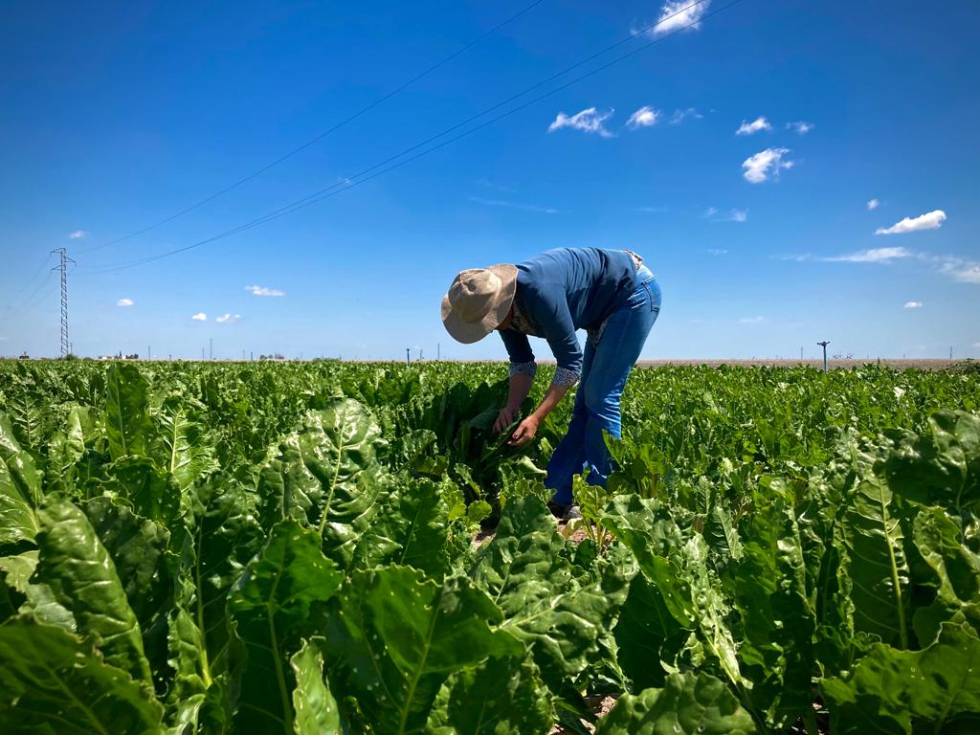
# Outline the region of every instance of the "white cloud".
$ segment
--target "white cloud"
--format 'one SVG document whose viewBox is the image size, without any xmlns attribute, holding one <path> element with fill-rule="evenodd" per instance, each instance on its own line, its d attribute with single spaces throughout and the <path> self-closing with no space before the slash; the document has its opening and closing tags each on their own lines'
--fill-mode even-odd
<svg viewBox="0 0 980 735">
<path fill-rule="evenodd" d="M 791 129 L 798 133 L 800 136 L 805 135 L 812 130 L 816 126 L 812 123 L 803 121 L 793 122 L 787 123 L 786 128 Z"/>
<path fill-rule="evenodd" d="M 903 259 L 912 257 L 916 254 L 904 247 L 885 247 L 858 251 L 851 254 L 840 256 L 821 258 L 825 262 L 873 263 L 880 263 L 887 264 L 897 259 Z"/>
<path fill-rule="evenodd" d="M 613 133 L 604 127 L 603 123 L 613 115 L 614 110 L 599 112 L 594 106 L 568 117 L 564 112 L 559 112 L 555 120 L 548 128 L 548 133 L 567 127 L 589 133 L 595 133 L 605 138 L 614 137 Z"/>
<path fill-rule="evenodd" d="M 719 256 L 724 255 L 728 253 L 728 249 L 707 249 L 708 254 L 715 256 Z"/>
<path fill-rule="evenodd" d="M 664 206 L 645 206 L 635 209 L 639 212 L 650 213 L 665 213 L 669 211 L 668 207 Z"/>
<path fill-rule="evenodd" d="M 791 152 L 787 148 L 770 148 L 753 155 L 744 161 L 742 166 L 745 170 L 743 174 L 744 178 L 752 183 L 762 183 L 771 177 L 778 179 L 780 170 L 793 168 L 794 162 L 789 160 L 783 161 L 783 156 Z"/>
<path fill-rule="evenodd" d="M 878 208 L 880 205 L 879 199 L 873 198 L 867 202 L 866 206 L 867 206 L 868 211 L 872 211 Z"/>
<path fill-rule="evenodd" d="M 761 316 L 757 316 L 755 317 L 747 317 L 739 319 L 737 323 L 744 324 L 758 324 L 764 322 L 765 318 Z"/>
<path fill-rule="evenodd" d="M 904 306 L 905 309 L 915 309 L 920 308 L 924 305 L 922 302 L 912 301 L 907 301 Z"/>
<path fill-rule="evenodd" d="M 913 218 L 906 217 L 899 222 L 892 226 L 887 228 L 878 228 L 875 234 L 880 235 L 905 234 L 912 232 L 940 228 L 942 224 L 947 218 L 945 212 L 941 210 L 935 210 L 926 214 Z"/>
<path fill-rule="evenodd" d="M 508 208 L 513 209 L 548 214 L 554 214 L 559 213 L 557 209 L 502 200 L 492 199 L 487 199 L 479 197 L 470 197 L 469 201 L 487 206 Z"/>
<path fill-rule="evenodd" d="M 643 106 L 637 110 L 632 114 L 627 122 L 627 127 L 632 130 L 644 127 L 649 127 L 654 125 L 662 118 L 662 113 L 649 106 Z"/>
<path fill-rule="evenodd" d="M 88 236 L 89 232 L 82 230 L 78 230 L 71 232 L 68 236 L 69 239 L 82 239 Z"/>
<path fill-rule="evenodd" d="M 134 300 L 127 298 L 121 298 L 115 303 L 119 307 L 130 307 L 134 305 Z"/>
<path fill-rule="evenodd" d="M 694 0 L 667 0 L 662 7 L 658 20 L 658 24 L 651 29 L 651 34 L 660 35 L 686 28 L 690 30 L 699 30 L 700 22 L 707 12 L 710 6 L 710 0 L 705 0 L 697 5 Z"/>
<path fill-rule="evenodd" d="M 480 185 L 499 191 L 512 193 L 516 190 L 514 188 L 497 183 L 490 180 L 485 177 L 482 177 L 476 182 Z"/>
<path fill-rule="evenodd" d="M 207 320 L 207 316 L 206 314 L 202 312 L 203 313 L 198 313 L 192 316 L 191 318 L 192 320 L 201 321 L 205 321 Z"/>
<path fill-rule="evenodd" d="M 738 210 L 733 208 L 729 212 L 725 213 L 714 207 L 709 207 L 702 216 L 706 219 L 718 222 L 730 222 L 743 223 L 747 221 L 747 210 Z"/>
<path fill-rule="evenodd" d="M 922 256 L 938 266 L 939 273 L 961 283 L 980 284 L 980 263 L 954 256 Z"/>
<path fill-rule="evenodd" d="M 736 135 L 751 135 L 757 132 L 764 131 L 772 131 L 772 126 L 764 116 L 761 116 L 749 124 L 743 120 L 741 125 L 736 132 Z"/>
<path fill-rule="evenodd" d="M 256 285 L 245 286 L 245 290 L 256 296 L 265 297 L 280 297 L 285 296 L 285 292 L 283 291 L 266 287 L 263 287 Z"/>
<path fill-rule="evenodd" d="M 699 113 L 696 108 L 688 108 L 684 111 L 679 109 L 675 110 L 669 122 L 672 125 L 676 125 L 681 123 L 689 117 L 696 119 L 702 119 L 703 115 Z"/>
<path fill-rule="evenodd" d="M 241 316 L 237 314 L 232 315 L 232 314 L 227 313 L 223 315 L 216 318 L 216 322 L 221 323 L 236 322 L 240 320 Z"/>
</svg>

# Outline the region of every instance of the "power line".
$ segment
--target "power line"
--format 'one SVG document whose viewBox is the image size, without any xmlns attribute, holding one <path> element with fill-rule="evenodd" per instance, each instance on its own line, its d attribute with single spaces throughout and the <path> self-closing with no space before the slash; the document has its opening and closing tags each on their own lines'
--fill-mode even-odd
<svg viewBox="0 0 980 735">
<path fill-rule="evenodd" d="M 172 221 L 214 200 L 248 182 L 332 134 L 393 97 L 487 39 L 501 29 L 515 21 L 545 1 L 535 0 L 521 10 L 495 26 L 477 38 L 400 85 L 326 130 L 271 162 L 220 190 L 176 213 L 134 232 L 106 243 L 81 251 L 82 254 L 94 252 L 131 239 Z"/>
<path fill-rule="evenodd" d="M 188 245 L 119 265 L 86 272 L 85 275 L 95 275 L 114 272 L 142 265 L 179 254 L 270 222 L 348 190 L 425 156 L 514 114 L 575 84 L 593 76 L 693 26 L 738 4 L 742 0 L 736 0 L 683 26 L 677 28 L 580 76 L 457 135 L 396 163 L 395 161 L 425 146 L 548 83 L 630 41 L 663 23 L 709 0 L 699 0 L 595 54 L 504 100 L 356 174 L 249 222 Z"/>
<path fill-rule="evenodd" d="M 31 303 L 34 298 L 47 283 L 51 277 L 51 270 L 46 275 L 23 302 L 21 306 L 11 309 L 8 313 L 0 315 L 0 321 L 7 320 L 19 315 L 25 315 L 31 312 L 38 304 L 42 303 L 53 290 L 49 291 L 38 301 L 34 304 Z"/>
<path fill-rule="evenodd" d="M 24 281 L 22 287 L 12 296 L 7 297 L 5 306 L 9 307 L 15 302 L 19 300 L 20 296 L 29 289 L 36 280 L 39 275 L 41 275 L 51 258 L 50 251 L 30 278 Z M 31 294 L 36 293 L 40 287 Z"/>
</svg>

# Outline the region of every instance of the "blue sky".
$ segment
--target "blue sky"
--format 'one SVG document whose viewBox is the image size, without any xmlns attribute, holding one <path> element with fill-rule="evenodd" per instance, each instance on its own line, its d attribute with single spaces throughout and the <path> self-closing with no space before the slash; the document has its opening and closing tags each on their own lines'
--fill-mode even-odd
<svg viewBox="0 0 980 735">
<path fill-rule="evenodd" d="M 560 245 L 629 248 L 643 254 L 663 285 L 664 309 L 642 355 L 660 359 L 817 355 L 817 340 L 830 339 L 832 351 L 866 357 L 980 356 L 980 147 L 977 142 L 980 4 L 965 0 L 925 7 L 910 0 L 814 3 L 801 0 L 676 3 L 682 14 L 575 72 L 580 74 L 658 37 L 663 42 L 433 153 L 289 216 L 178 255 L 131 268 L 100 272 L 206 239 L 345 179 L 656 22 L 672 2 L 545 0 L 512 23 L 353 122 L 235 190 L 142 236 L 107 244 L 186 208 L 301 145 L 526 7 L 531 0 L 349 3 L 281 2 L 13 2 L 0 13 L 0 354 L 58 354 L 58 295 L 49 250 L 65 246 L 78 265 L 70 277 L 71 337 L 76 354 L 127 353 L 196 357 L 213 340 L 216 358 L 273 352 L 305 357 L 404 358 L 406 347 L 454 358 L 504 358 L 494 336 L 472 347 L 453 344 L 439 322 L 439 301 L 458 269 L 514 261 Z"/>
</svg>

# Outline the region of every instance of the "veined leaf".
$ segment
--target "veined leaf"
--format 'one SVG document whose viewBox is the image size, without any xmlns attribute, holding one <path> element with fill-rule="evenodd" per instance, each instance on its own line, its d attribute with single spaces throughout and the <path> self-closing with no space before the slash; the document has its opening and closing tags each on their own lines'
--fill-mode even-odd
<svg viewBox="0 0 980 735">
<path fill-rule="evenodd" d="M 106 378 L 106 428 L 110 455 L 114 461 L 126 456 L 147 457 L 151 427 L 148 409 L 148 383 L 135 364 L 114 361 L 107 371 Z"/>
<path fill-rule="evenodd" d="M 975 630 L 980 630 L 980 557 L 963 542 L 959 528 L 942 508 L 930 507 L 919 511 L 914 520 L 914 543 L 932 574 L 932 578 L 924 581 L 935 588 L 936 596 L 930 606 L 917 609 L 912 620 L 920 645 L 927 645 L 936 640 L 943 622 L 957 620 L 967 620 Z"/>
<path fill-rule="evenodd" d="M 886 483 L 867 469 L 866 460 L 859 459 L 859 468 L 855 473 L 843 516 L 841 528 L 843 543 L 847 553 L 846 569 L 852 580 L 851 596 L 854 606 L 854 629 L 874 634 L 887 643 L 898 642 L 901 648 L 908 648 L 908 633 L 907 628 L 909 605 L 907 597 L 909 574 L 903 546 L 904 536 L 891 491 Z"/>
<path fill-rule="evenodd" d="M 185 614 L 171 620 L 170 655 L 176 661 L 170 665 L 188 677 L 184 685 L 187 691 L 199 693 L 210 689 L 226 675 L 237 669 L 240 657 L 239 643 L 232 633 L 226 604 L 230 589 L 239 579 L 246 564 L 260 550 L 265 539 L 256 519 L 252 499 L 241 484 L 229 475 L 221 475 L 191 488 L 186 495 L 188 510 L 185 516 L 184 541 L 176 574 L 178 582 L 175 592 L 175 604 Z M 193 672 L 198 671 L 203 687 L 193 680 Z M 197 656 L 197 660 L 181 662 L 183 655 Z M 215 711 L 212 717 L 225 718 L 224 714 Z M 195 654 L 189 648 L 202 643 Z"/>
<path fill-rule="evenodd" d="M 159 413 L 160 428 L 159 439 L 162 464 L 173 478 L 180 491 L 184 491 L 203 475 L 216 471 L 219 466 L 213 455 L 213 448 L 206 443 L 204 429 L 200 424 L 188 418 L 183 402 L 179 400 L 167 400 Z"/>
<path fill-rule="evenodd" d="M 613 631 L 618 649 L 618 661 L 624 673 L 632 684 L 632 691 L 662 686 L 673 662 L 667 650 L 677 650 L 691 633 L 682 627 L 670 613 L 657 587 L 642 574 L 638 574 L 631 580 L 627 598 Z"/>
<path fill-rule="evenodd" d="M 22 449 L 15 438 L 7 415 L 0 412 L 0 548 L 25 540 L 32 541 L 39 530 L 39 521 L 37 511 L 41 496 L 41 477 L 30 454 Z"/>
<path fill-rule="evenodd" d="M 449 557 L 446 549 L 447 529 L 449 510 L 443 498 L 442 486 L 429 480 L 413 480 L 399 488 L 388 493 L 374 523 L 358 544 L 353 565 L 361 568 L 389 563 L 413 567 L 425 572 L 437 581 L 442 579 L 449 566 Z"/>
<path fill-rule="evenodd" d="M 168 526 L 174 522 L 180 510 L 181 496 L 180 491 L 170 475 L 161 470 L 149 459 L 137 457 L 124 457 L 110 465 L 109 478 L 102 484 L 103 490 L 126 499 L 140 516 L 156 521 Z"/>
<path fill-rule="evenodd" d="M 918 434 L 907 431 L 899 435 L 885 465 L 889 486 L 894 492 L 925 505 L 939 505 L 958 515 L 964 508 L 976 507 L 980 502 L 980 416 L 960 411 L 944 411 L 929 417 L 929 434 Z"/>
<path fill-rule="evenodd" d="M 107 735 L 118 733 L 158 733 L 163 709 L 142 682 L 135 681 L 125 672 L 106 663 L 94 648 L 91 640 L 84 641 L 61 628 L 38 624 L 28 619 L 13 619 L 0 626 L 0 731 L 7 733 L 39 732 L 44 733 L 71 732 Z"/>
<path fill-rule="evenodd" d="M 312 604 L 330 599 L 339 587 L 343 577 L 334 564 L 320 551 L 320 536 L 313 530 L 302 527 L 294 521 L 284 521 L 274 527 L 268 542 L 259 555 L 249 563 L 241 580 L 229 599 L 229 611 L 247 651 L 247 663 L 242 677 L 240 723 L 251 732 L 292 732 L 294 718 L 291 702 L 288 663 L 289 652 L 297 626 L 307 621 Z"/>
<path fill-rule="evenodd" d="M 104 496 L 99 496 L 83 504 L 83 508 L 93 528 L 112 559 L 130 605 L 143 625 L 148 623 L 152 615 L 160 611 L 162 600 L 167 595 L 168 575 L 164 568 L 163 559 L 170 537 L 170 531 L 160 523 L 138 516 L 127 506 Z"/>
<path fill-rule="evenodd" d="M 356 699 L 362 714 L 377 735 L 404 735 L 423 732 L 434 700 L 443 682 L 454 672 L 478 664 L 489 657 L 524 656 L 524 646 L 508 633 L 492 627 L 501 623 L 502 614 L 489 597 L 464 578 L 449 578 L 441 585 L 425 580 L 423 573 L 407 567 L 391 566 L 371 571 L 355 571 L 331 613 L 326 653 L 336 658 L 337 670 L 342 671 L 343 693 Z"/>
<path fill-rule="evenodd" d="M 712 575 L 708 562 L 708 548 L 703 538 L 698 533 L 685 540 L 676 525 L 657 501 L 642 500 L 634 496 L 626 500 L 615 498 L 603 515 L 603 523 L 635 556 L 642 572 L 657 588 L 668 611 L 682 627 L 698 631 L 700 638 L 717 660 L 732 683 L 740 686 L 746 683 L 739 668 L 734 640 L 726 620 L 728 605 L 721 593 L 717 579 Z"/>
<path fill-rule="evenodd" d="M 316 644 L 304 640 L 302 647 L 289 661 L 297 684 L 292 695 L 295 717 L 293 725 L 296 735 L 339 735 L 341 727 L 338 705 L 332 694 L 324 677 L 324 665 L 322 655 Z"/>
<path fill-rule="evenodd" d="M 380 432 L 366 408 L 353 399 L 334 400 L 325 410 L 308 413 L 301 429 L 283 442 L 280 457 L 263 471 L 261 492 L 269 519 L 292 518 L 309 523 L 322 536 L 324 553 L 346 568 L 350 563 L 355 545 L 368 526 L 378 492 L 376 451 Z"/>
<path fill-rule="evenodd" d="M 771 726 L 783 730 L 808 712 L 813 703 L 812 680 L 815 663 L 813 645 L 816 617 L 809 603 L 805 581 L 804 561 L 799 531 L 793 511 L 775 504 L 757 508 L 755 513 L 744 518 L 739 530 L 743 540 L 743 559 L 724 578 L 741 617 L 739 656 L 742 672 L 753 684 L 750 696 L 757 709 L 766 713 Z"/>
<path fill-rule="evenodd" d="M 841 735 L 869 735 L 877 733 L 911 733 L 914 725 L 928 725 L 930 732 L 957 732 L 955 725 L 964 720 L 971 722 L 971 728 L 964 726 L 959 732 L 975 731 L 980 722 L 980 637 L 967 625 L 944 624 L 937 641 L 922 651 L 900 651 L 884 644 L 875 644 L 847 677 L 822 680 L 821 686 L 831 710 L 831 732 Z"/>
<path fill-rule="evenodd" d="M 494 539 L 482 548 L 471 574 L 475 582 L 486 591 L 503 612 L 505 619 L 502 627 L 527 644 L 545 682 L 557 694 L 588 666 L 591 657 L 598 653 L 597 642 L 601 630 L 612 623 L 613 603 L 603 591 L 599 583 L 580 584 L 559 556 L 564 544 L 553 518 L 543 502 L 532 495 L 513 499 L 505 508 Z"/>
<path fill-rule="evenodd" d="M 753 720 L 722 681 L 710 675 L 685 672 L 668 675 L 663 688 L 645 690 L 637 695 L 623 695 L 609 713 L 599 721 L 595 735 L 618 735 L 623 732 L 632 735 L 747 735 L 756 732 Z"/>
<path fill-rule="evenodd" d="M 533 662 L 515 658 L 491 658 L 475 669 L 465 669 L 452 676 L 445 686 L 449 689 L 444 717 L 446 725 L 455 733 L 465 733 L 469 735 L 543 735 L 551 730 L 556 716 L 545 687 Z"/>
<path fill-rule="evenodd" d="M 32 581 L 43 583 L 50 588 L 56 601 L 73 614 L 79 634 L 93 634 L 99 637 L 99 647 L 108 663 L 149 684 L 151 680 L 149 664 L 144 654 L 142 637 L 138 621 L 128 601 L 112 560 L 83 512 L 66 498 L 57 495 L 48 497 L 40 512 L 42 529 L 37 538 L 39 549 L 39 563 Z"/>
</svg>

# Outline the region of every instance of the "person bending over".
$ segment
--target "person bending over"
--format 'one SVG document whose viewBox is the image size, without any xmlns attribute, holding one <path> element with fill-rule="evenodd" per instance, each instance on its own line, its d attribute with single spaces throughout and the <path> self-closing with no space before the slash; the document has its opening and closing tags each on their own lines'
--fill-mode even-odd
<svg viewBox="0 0 980 735">
<path fill-rule="evenodd" d="M 604 486 L 612 468 L 602 431 L 621 438 L 620 398 L 629 375 L 661 308 L 661 288 L 641 257 L 631 251 L 590 248 L 564 248 L 547 251 L 519 265 L 505 264 L 461 271 L 453 281 L 441 304 L 442 321 L 450 336 L 464 344 L 476 343 L 495 330 L 500 334 L 510 359 L 509 397 L 493 425 L 498 433 L 511 424 L 529 393 L 536 373 L 536 362 L 528 337 L 545 338 L 558 365 L 541 405 L 519 423 L 510 441 L 518 446 L 533 439 L 542 420 L 556 407 L 571 387 L 578 383 L 571 423 L 548 464 L 545 485 L 554 492 L 549 507 L 555 516 L 569 518 L 578 515 L 572 491 L 573 476 L 588 467 L 588 483 Z M 584 355 L 576 335 L 578 329 L 588 330 Z"/>
</svg>

